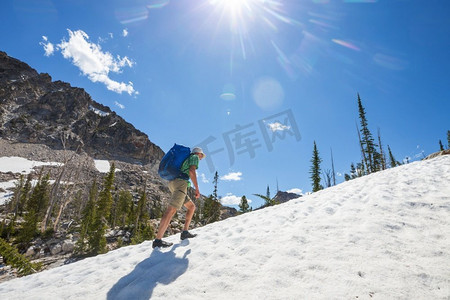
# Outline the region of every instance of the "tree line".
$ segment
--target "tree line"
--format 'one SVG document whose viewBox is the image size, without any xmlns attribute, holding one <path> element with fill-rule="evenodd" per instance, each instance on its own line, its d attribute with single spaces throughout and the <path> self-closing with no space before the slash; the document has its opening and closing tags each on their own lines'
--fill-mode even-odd
<svg viewBox="0 0 450 300">
<path fill-rule="evenodd" d="M 96 178 L 90 182 L 62 182 L 62 173 L 67 172 L 68 168 L 66 164 L 61 165 L 55 181 L 50 180 L 51 174 L 42 167 L 37 180 L 32 181 L 31 173 L 25 178 L 22 174 L 16 185 L 11 201 L 6 205 L 4 213 L 5 217 L 0 224 L 0 254 L 6 263 L 19 270 L 19 275 L 26 275 L 38 270 L 40 266 L 32 263 L 23 255 L 38 237 L 44 240 L 52 238 L 61 229 L 61 219 L 70 220 L 71 224 L 67 232 L 79 235 L 76 245 L 74 254 L 80 256 L 90 256 L 108 252 L 106 232 L 110 229 L 126 230 L 131 233 L 130 238 L 125 241 L 119 237 L 116 246 L 120 247 L 127 244 L 137 244 L 154 238 L 156 232 L 149 220 L 161 218 L 163 210 L 162 203 L 157 195 L 150 200 L 144 186 L 141 191 L 118 190 L 115 186 L 115 166 L 112 162 L 109 172 L 99 182 Z M 204 199 L 196 200 L 198 209 L 195 214 L 194 219 L 196 223 L 205 224 L 211 223 L 219 220 L 221 206 L 217 193 L 218 176 L 217 171 L 214 180 L 214 190 L 212 194 Z"/>
<path fill-rule="evenodd" d="M 387 153 L 383 145 L 379 128 L 376 140 L 369 129 L 366 111 L 363 105 L 359 93 L 357 98 L 359 121 L 359 126 L 356 125 L 360 149 L 361 157 L 360 161 L 355 164 L 351 162 L 350 169 L 350 174 L 343 174 L 346 181 L 350 180 L 373 173 L 404 164 L 395 158 L 389 145 L 387 145 Z M 315 140 L 313 146 L 313 153 L 311 161 L 310 176 L 313 193 L 324 188 L 322 184 L 322 178 L 326 188 L 336 184 L 335 179 L 334 162 L 332 153 L 331 151 L 332 170 L 321 172 L 321 166 L 322 161 Z M 450 149 L 450 129 L 447 132 L 447 140 L 448 144 L 447 149 Z M 441 152 L 445 150 L 441 140 L 439 140 L 439 148 Z"/>
</svg>

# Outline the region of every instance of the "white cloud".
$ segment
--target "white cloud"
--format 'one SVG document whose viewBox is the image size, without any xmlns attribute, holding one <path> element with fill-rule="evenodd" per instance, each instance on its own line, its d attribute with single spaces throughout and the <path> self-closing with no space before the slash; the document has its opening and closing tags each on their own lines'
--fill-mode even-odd
<svg viewBox="0 0 450 300">
<path fill-rule="evenodd" d="M 113 39 L 114 37 L 113 33 L 109 33 L 110 38 Z"/>
<path fill-rule="evenodd" d="M 240 204 L 241 200 L 241 197 L 236 196 L 231 193 L 227 193 L 225 197 L 220 198 L 220 201 L 222 205 L 236 205 Z M 253 202 L 251 200 L 247 198 L 248 203 L 249 203 Z"/>
<path fill-rule="evenodd" d="M 103 52 L 100 45 L 89 42 L 89 37 L 84 31 L 80 30 L 74 32 L 68 29 L 69 35 L 69 39 L 67 42 L 64 38 L 58 46 L 64 58 L 71 60 L 73 64 L 79 68 L 84 75 L 94 82 L 100 82 L 106 85 L 107 89 L 119 93 L 125 92 L 130 95 L 139 94 L 134 90 L 132 82 L 125 83 L 112 80 L 109 76 L 109 72 L 117 73 L 121 73 L 123 67 L 131 67 L 135 64 L 127 57 L 122 58 L 118 55 L 115 59 L 112 54 L 108 52 Z"/>
<path fill-rule="evenodd" d="M 204 173 L 202 173 L 201 172 L 200 177 L 203 183 L 209 183 L 209 181 L 206 177 Z"/>
<path fill-rule="evenodd" d="M 122 37 L 127 37 L 128 35 L 128 30 L 127 29 L 123 29 L 122 35 L 124 36 Z"/>
<path fill-rule="evenodd" d="M 240 172 L 232 172 L 230 173 L 225 175 L 219 178 L 222 180 L 227 181 L 238 181 L 242 180 L 241 175 L 242 177 L 242 173 Z"/>
<path fill-rule="evenodd" d="M 43 36 L 43 42 L 40 42 L 40 46 L 41 44 L 44 48 L 45 54 L 46 57 L 50 56 L 54 54 L 55 49 L 54 45 L 50 42 L 48 42 L 48 38 L 45 36 Z"/>
<path fill-rule="evenodd" d="M 294 193 L 299 195 L 303 195 L 303 191 L 301 189 L 297 188 L 294 188 L 287 191 L 289 193 Z"/>
<path fill-rule="evenodd" d="M 269 123 L 268 126 L 272 132 L 279 131 L 289 130 L 292 127 L 285 125 L 284 125 L 279 122 L 275 122 L 273 123 Z"/>
<path fill-rule="evenodd" d="M 125 106 L 116 101 L 115 100 L 115 105 L 119 107 L 120 109 L 124 109 L 125 107 Z"/>
</svg>

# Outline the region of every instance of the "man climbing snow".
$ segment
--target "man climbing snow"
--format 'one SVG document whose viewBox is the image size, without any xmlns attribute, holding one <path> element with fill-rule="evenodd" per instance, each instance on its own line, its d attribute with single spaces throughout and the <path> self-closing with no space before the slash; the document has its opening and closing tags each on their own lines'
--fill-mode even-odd
<svg viewBox="0 0 450 300">
<path fill-rule="evenodd" d="M 184 229 L 181 235 L 181 240 L 195 237 L 197 234 L 192 234 L 188 231 L 194 212 L 196 208 L 194 203 L 190 198 L 187 193 L 188 188 L 190 185 L 189 179 L 177 178 L 170 181 L 168 185 L 172 195 L 172 198 L 160 222 L 160 223 L 156 238 L 153 242 L 152 247 L 169 247 L 173 244 L 162 240 L 162 238 L 173 216 L 177 210 L 181 209 L 183 204 L 187 209 L 185 220 Z M 197 178 L 196 169 L 198 169 L 199 160 L 203 159 L 205 156 L 202 149 L 198 147 L 192 149 L 190 156 L 182 163 L 181 170 L 182 175 L 181 177 L 190 178 L 195 188 L 195 198 L 199 198 L 200 195 Z"/>
</svg>

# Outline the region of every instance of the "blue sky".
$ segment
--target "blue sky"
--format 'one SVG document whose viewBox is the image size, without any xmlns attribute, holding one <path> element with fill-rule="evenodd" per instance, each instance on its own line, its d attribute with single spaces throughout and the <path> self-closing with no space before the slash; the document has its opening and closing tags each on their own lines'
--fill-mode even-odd
<svg viewBox="0 0 450 300">
<path fill-rule="evenodd" d="M 252 194 L 265 194 L 268 184 L 273 197 L 278 186 L 283 191 L 297 189 L 305 193 L 311 191 L 309 172 L 314 139 L 323 160 L 322 170 L 331 169 L 331 148 L 334 156 L 335 169 L 340 174 L 348 173 L 352 162 L 359 162 L 360 154 L 355 124 L 358 120 L 357 93 L 362 97 L 373 136 L 380 128 L 383 146 L 389 145 L 398 161 L 410 156 L 411 162 L 438 150 L 439 138 L 446 145 L 446 134 L 450 127 L 450 61 L 448 56 L 450 43 L 450 2 L 443 0 L 198 0 L 131 0 L 125 1 L 16 0 L 2 2 L 0 13 L 0 50 L 27 63 L 39 72 L 49 73 L 53 79 L 69 82 L 72 86 L 84 88 L 95 100 L 109 107 L 148 136 L 166 152 L 175 142 L 191 146 L 202 145 L 209 151 L 209 161 L 202 161 L 199 170 L 201 192 L 209 195 L 212 191 L 213 172 L 217 170 L 221 178 L 218 190 L 225 204 L 235 203 L 243 194 L 252 201 L 251 206 L 258 207 L 263 202 Z M 338 183 L 344 181 L 343 176 L 337 176 Z"/>
</svg>

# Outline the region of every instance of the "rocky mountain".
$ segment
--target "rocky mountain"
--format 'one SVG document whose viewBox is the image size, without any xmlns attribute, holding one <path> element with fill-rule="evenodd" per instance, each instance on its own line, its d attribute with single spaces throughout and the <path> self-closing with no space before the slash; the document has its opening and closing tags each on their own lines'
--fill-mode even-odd
<svg viewBox="0 0 450 300">
<path fill-rule="evenodd" d="M 278 203 L 283 203 L 293 199 L 296 199 L 302 196 L 294 193 L 279 191 L 278 191 L 274 198 L 275 202 Z"/>
<path fill-rule="evenodd" d="M 135 128 L 107 107 L 93 100 L 83 89 L 72 87 L 67 83 L 55 81 L 46 73 L 40 74 L 25 63 L 8 56 L 5 52 L 0 52 L 0 138 L 16 142 L 42 144 L 46 145 L 53 149 L 65 149 L 85 152 L 90 156 L 97 159 L 117 160 L 126 162 L 143 164 L 154 163 L 160 160 L 164 153 L 160 148 L 149 140 L 148 136 Z"/>
</svg>

